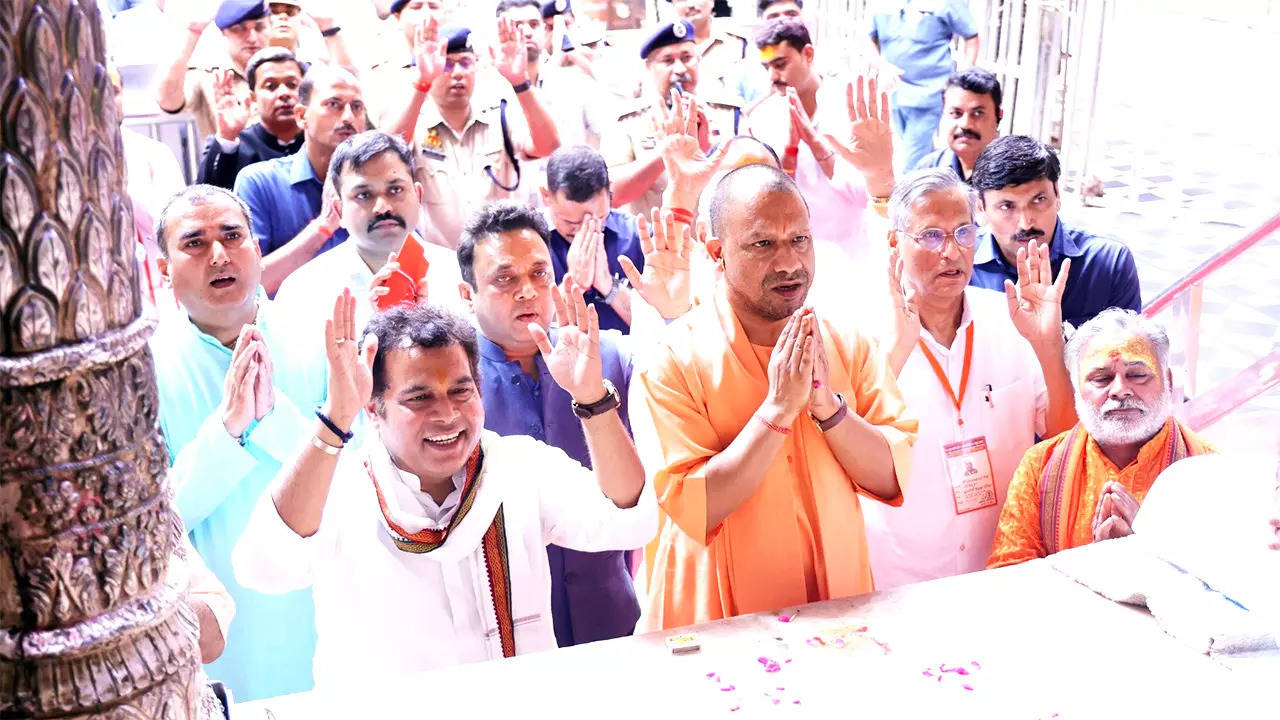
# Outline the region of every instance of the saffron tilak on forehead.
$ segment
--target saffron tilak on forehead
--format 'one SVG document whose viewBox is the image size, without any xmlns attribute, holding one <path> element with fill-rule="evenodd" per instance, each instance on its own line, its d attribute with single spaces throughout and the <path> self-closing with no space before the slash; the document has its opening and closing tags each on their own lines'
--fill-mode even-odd
<svg viewBox="0 0 1280 720">
<path fill-rule="evenodd" d="M 1092 371 L 1102 367 L 1109 367 L 1117 358 L 1125 364 L 1141 363 L 1147 366 L 1153 374 L 1159 374 L 1159 365 L 1150 343 L 1137 336 L 1131 336 L 1122 343 L 1096 341 L 1090 344 L 1079 366 L 1080 378 L 1082 382 Z"/>
<path fill-rule="evenodd" d="M 770 62 L 777 57 L 779 53 L 777 45 L 769 45 L 764 47 L 760 51 L 760 55 L 763 62 L 766 63 Z"/>
</svg>

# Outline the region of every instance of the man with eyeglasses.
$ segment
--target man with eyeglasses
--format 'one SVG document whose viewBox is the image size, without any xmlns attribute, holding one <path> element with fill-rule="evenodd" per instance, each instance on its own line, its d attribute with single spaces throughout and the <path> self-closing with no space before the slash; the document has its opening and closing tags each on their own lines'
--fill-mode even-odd
<svg viewBox="0 0 1280 720">
<path fill-rule="evenodd" d="M 491 62 L 517 100 L 514 106 L 507 101 L 476 97 L 477 76 L 480 66 L 469 27 L 440 28 L 433 16 L 415 30 L 413 44 L 417 78 L 407 90 L 408 104 L 387 118 L 386 129 L 411 143 L 416 154 L 418 180 L 424 188 L 423 207 L 427 217 L 431 241 L 455 249 L 459 243 L 465 219 L 487 201 L 510 197 L 520 189 L 522 178 L 520 161 L 546 157 L 560 145 L 556 125 L 530 79 L 525 35 L 506 17 L 498 17 L 496 46 L 490 49 Z"/>
<path fill-rule="evenodd" d="M 1047 247 L 1038 245 L 1018 252 L 1018 283 L 1007 282 L 1004 295 L 968 285 L 975 249 L 975 195 L 950 168 L 931 168 L 910 174 L 895 187 L 889 202 L 893 319 L 882 338 L 908 407 L 919 417 L 919 435 L 912 449 L 910 492 L 899 508 L 871 502 L 863 507 L 872 569 L 877 590 L 984 569 L 1008 487 L 1024 453 L 1041 436 L 1055 435 L 1075 424 L 1074 397 L 1064 362 L 1060 303 L 1068 265 L 1054 283 L 1050 275 Z"/>
</svg>

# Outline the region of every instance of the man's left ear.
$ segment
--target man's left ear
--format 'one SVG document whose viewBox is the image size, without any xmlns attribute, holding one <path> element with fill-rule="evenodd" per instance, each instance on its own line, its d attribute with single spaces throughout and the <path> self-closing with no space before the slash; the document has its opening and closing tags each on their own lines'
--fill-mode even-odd
<svg viewBox="0 0 1280 720">
<path fill-rule="evenodd" d="M 705 243 L 706 251 L 713 261 L 719 264 L 723 265 L 723 244 L 719 238 L 708 234 Z"/>
<path fill-rule="evenodd" d="M 424 189 L 421 183 L 415 180 L 414 184 L 414 188 L 416 192 L 419 205 L 421 205 L 424 195 Z"/>
<path fill-rule="evenodd" d="M 169 283 L 172 283 L 169 271 L 169 262 L 162 254 L 156 260 L 159 273 L 163 280 Z M 254 245 L 257 245 L 256 240 Z"/>
<path fill-rule="evenodd" d="M 801 52 L 801 54 L 807 62 L 811 63 L 814 59 L 815 55 L 815 48 L 811 45 L 806 45 Z"/>
<path fill-rule="evenodd" d="M 981 199 L 981 195 L 979 192 L 979 197 L 976 203 L 975 216 L 976 216 L 977 224 L 981 227 L 986 227 L 988 224 L 988 219 L 983 200 Z"/>
</svg>

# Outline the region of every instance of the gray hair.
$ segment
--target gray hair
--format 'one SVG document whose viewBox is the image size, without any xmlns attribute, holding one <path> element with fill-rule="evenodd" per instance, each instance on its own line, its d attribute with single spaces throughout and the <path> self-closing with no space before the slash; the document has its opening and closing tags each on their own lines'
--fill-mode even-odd
<svg viewBox="0 0 1280 720">
<path fill-rule="evenodd" d="M 960 191 L 967 203 L 971 223 L 975 215 L 977 197 L 973 190 L 960 179 L 951 168 L 928 168 L 910 173 L 895 185 L 889 199 L 888 214 L 892 229 L 900 231 L 907 231 L 913 207 L 921 199 L 930 193 Z"/>
<path fill-rule="evenodd" d="M 170 197 L 159 214 L 155 229 L 156 238 L 162 257 L 168 258 L 168 252 L 165 234 L 171 214 L 175 212 L 175 207 L 182 205 L 198 205 L 217 198 L 228 198 L 234 202 L 243 215 L 247 232 L 252 238 L 253 232 L 251 212 L 245 201 L 228 189 L 208 184 L 196 184 L 184 188 Z"/>
<path fill-rule="evenodd" d="M 1167 332 L 1160 322 L 1129 309 L 1111 307 L 1103 311 L 1079 327 L 1067 342 L 1065 348 L 1065 362 L 1074 387 L 1078 385 L 1078 366 L 1082 352 L 1091 339 L 1110 331 L 1121 331 L 1134 335 L 1142 335 L 1146 337 L 1154 350 L 1162 372 L 1169 368 L 1170 341 Z"/>
</svg>

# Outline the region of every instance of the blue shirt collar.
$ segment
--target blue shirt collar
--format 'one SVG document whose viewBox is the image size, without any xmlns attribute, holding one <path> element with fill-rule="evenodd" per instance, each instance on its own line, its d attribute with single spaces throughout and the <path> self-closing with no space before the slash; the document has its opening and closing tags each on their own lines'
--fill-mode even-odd
<svg viewBox="0 0 1280 720">
<path fill-rule="evenodd" d="M 290 156 L 287 169 L 287 179 L 290 185 L 295 185 L 309 181 L 320 182 L 311 166 L 307 151 L 307 146 L 304 142 L 297 152 Z"/>
<path fill-rule="evenodd" d="M 504 364 L 518 364 L 518 361 L 509 360 L 506 355 L 503 349 L 485 336 L 477 329 L 477 341 L 480 356 L 487 361 Z M 554 344 L 556 337 L 556 331 L 553 327 L 548 333 L 551 340 Z M 540 355 L 537 361 L 541 363 Z"/>
<path fill-rule="evenodd" d="M 1084 251 L 1075 232 L 1065 229 L 1060 218 L 1057 218 L 1050 248 L 1050 262 L 1056 262 L 1065 256 L 1075 258 L 1081 256 Z M 995 262 L 1004 267 L 1012 267 L 999 251 L 992 230 L 988 227 L 981 230 L 974 258 L 974 265 L 985 264 Z"/>
</svg>

